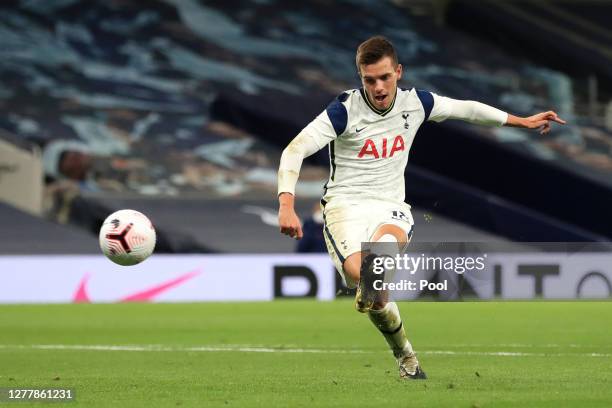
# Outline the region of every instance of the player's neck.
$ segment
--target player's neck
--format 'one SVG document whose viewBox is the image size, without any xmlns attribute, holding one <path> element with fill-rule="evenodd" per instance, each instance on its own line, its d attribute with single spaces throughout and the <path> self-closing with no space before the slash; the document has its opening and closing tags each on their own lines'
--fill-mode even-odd
<svg viewBox="0 0 612 408">
<path fill-rule="evenodd" d="M 368 107 L 376 113 L 383 116 L 390 112 L 394 106 L 395 101 L 397 94 L 397 88 L 396 86 L 392 101 L 391 102 L 387 108 L 383 109 L 378 109 L 370 99 L 366 91 L 362 88 L 361 87 L 360 91 Z"/>
</svg>

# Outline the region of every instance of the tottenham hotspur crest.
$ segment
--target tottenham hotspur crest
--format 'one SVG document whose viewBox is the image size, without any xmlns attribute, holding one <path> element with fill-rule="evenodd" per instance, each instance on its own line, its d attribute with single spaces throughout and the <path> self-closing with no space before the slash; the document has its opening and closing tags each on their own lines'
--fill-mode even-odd
<svg viewBox="0 0 612 408">
<path fill-rule="evenodd" d="M 409 113 L 408 112 L 404 112 L 403 114 L 402 112 L 402 116 L 405 121 L 404 126 L 405 129 L 408 129 L 409 127 L 408 119 L 409 115 Z"/>
</svg>

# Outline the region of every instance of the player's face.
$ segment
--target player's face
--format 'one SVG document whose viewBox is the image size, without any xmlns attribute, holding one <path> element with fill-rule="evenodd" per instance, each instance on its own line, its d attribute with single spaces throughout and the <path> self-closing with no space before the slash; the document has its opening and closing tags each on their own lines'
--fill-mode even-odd
<svg viewBox="0 0 612 408">
<path fill-rule="evenodd" d="M 390 57 L 384 57 L 376 63 L 360 66 L 360 73 L 363 86 L 367 93 L 368 97 L 377 109 L 384 110 L 388 108 L 392 102 L 395 95 L 398 81 L 401 77 L 402 73 L 402 67 L 399 63 L 396 67 Z"/>
</svg>

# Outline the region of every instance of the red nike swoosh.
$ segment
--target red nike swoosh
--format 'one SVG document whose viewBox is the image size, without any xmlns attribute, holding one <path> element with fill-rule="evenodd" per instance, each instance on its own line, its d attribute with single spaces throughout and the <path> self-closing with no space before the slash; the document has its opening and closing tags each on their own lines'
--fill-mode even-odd
<svg viewBox="0 0 612 408">
<path fill-rule="evenodd" d="M 152 300 L 158 295 L 175 287 L 195 277 L 201 273 L 201 270 L 194 270 L 178 277 L 162 283 L 145 290 L 126 296 L 120 299 L 120 302 L 144 302 Z M 73 298 L 73 303 L 92 303 L 87 292 L 87 283 L 90 277 L 90 274 L 85 274 L 78 286 Z"/>
<path fill-rule="evenodd" d="M 90 275 L 89 274 L 85 274 L 80 283 L 73 297 L 73 303 L 91 303 L 91 302 L 87 293 L 86 286 L 87 283 L 90 277 Z"/>
</svg>

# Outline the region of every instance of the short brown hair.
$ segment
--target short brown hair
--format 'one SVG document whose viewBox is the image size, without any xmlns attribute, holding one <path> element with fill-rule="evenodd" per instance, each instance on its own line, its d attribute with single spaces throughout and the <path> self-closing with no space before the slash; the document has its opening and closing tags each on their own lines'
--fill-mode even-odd
<svg viewBox="0 0 612 408">
<path fill-rule="evenodd" d="M 374 36 L 361 43 L 357 49 L 356 58 L 356 65 L 359 74 L 360 72 L 360 65 L 367 65 L 375 63 L 387 56 L 391 58 L 394 66 L 398 66 L 398 58 L 395 49 L 390 41 L 385 36 Z"/>
</svg>

